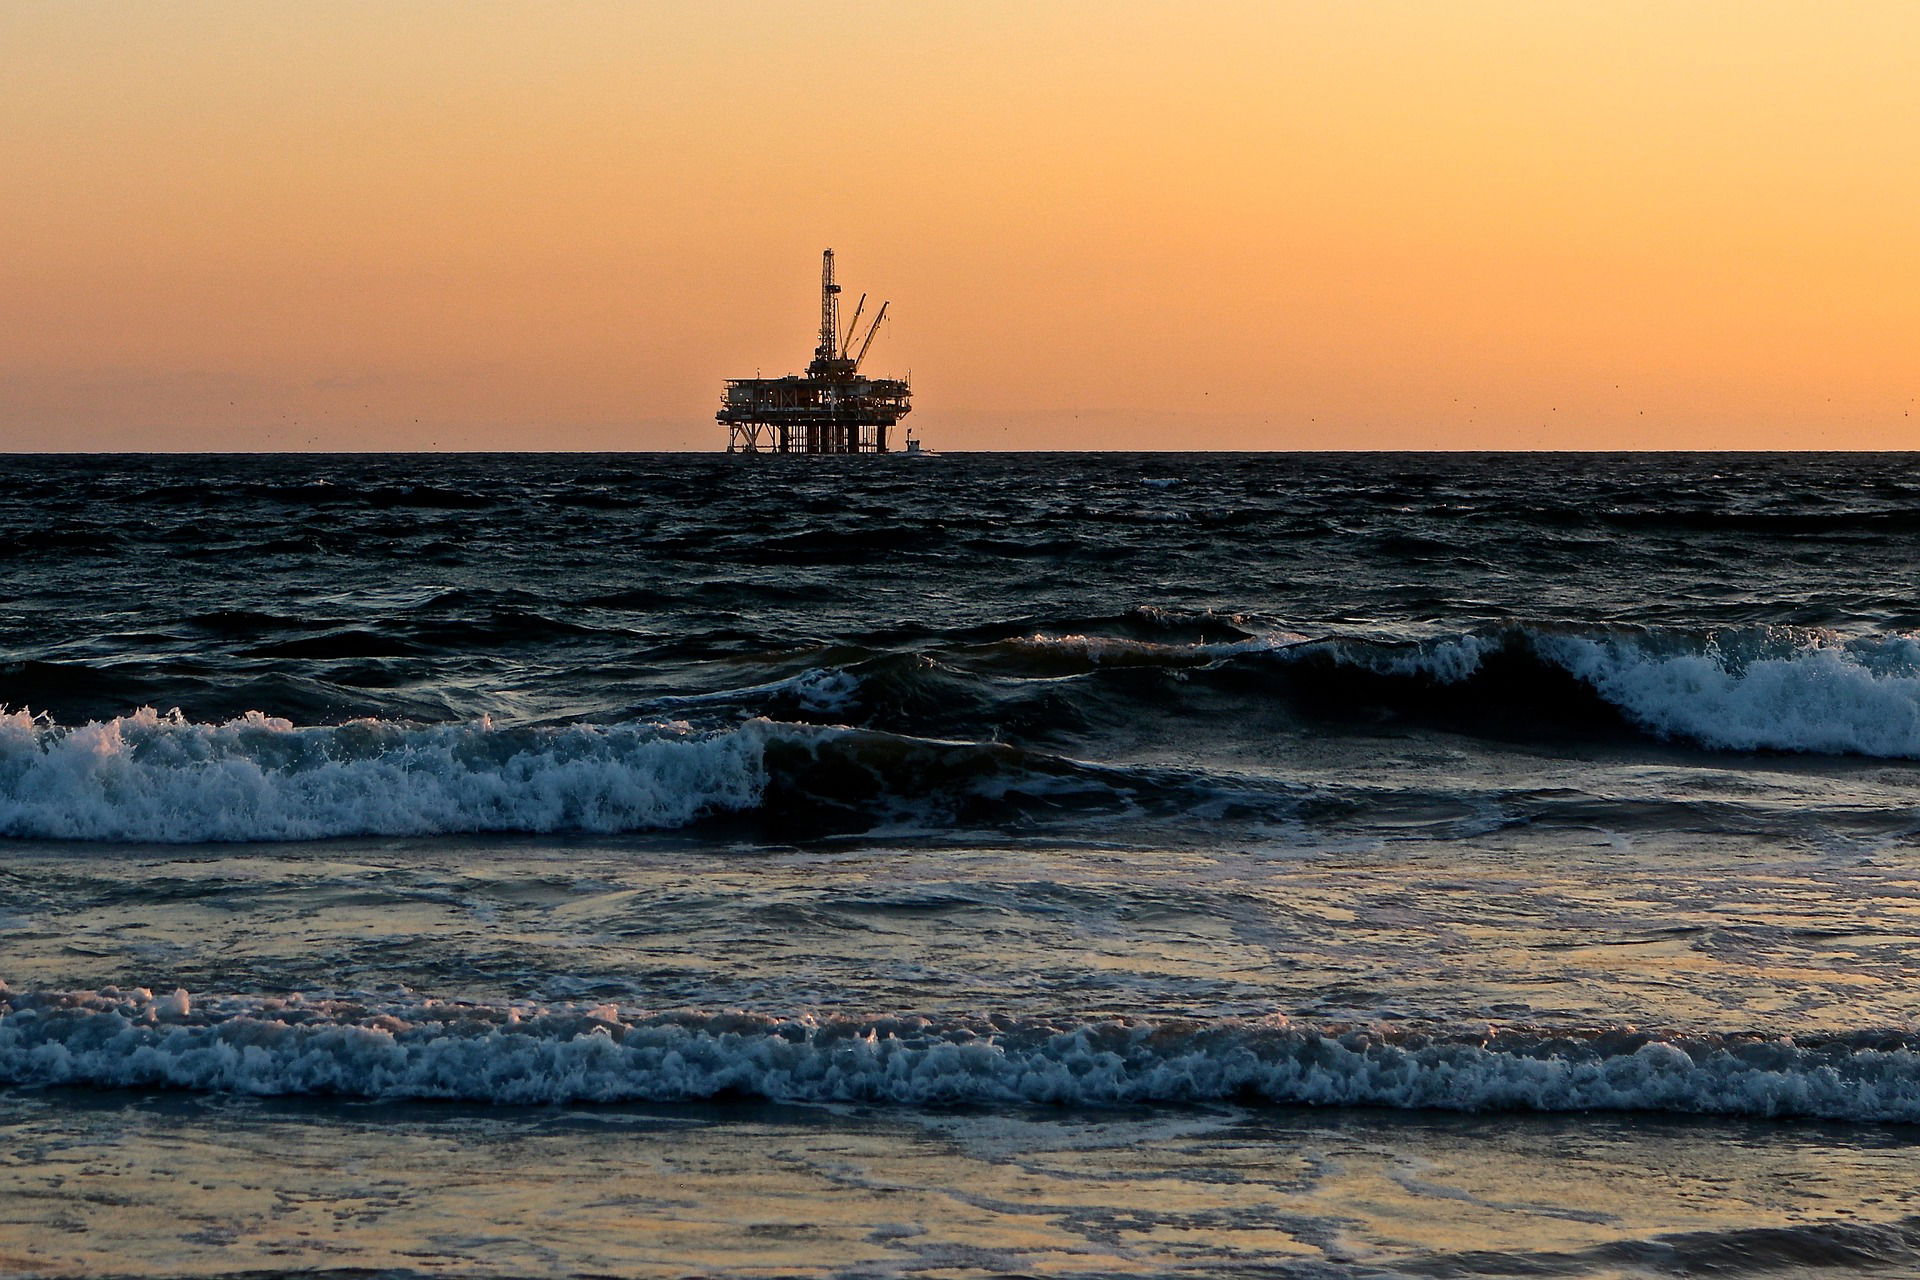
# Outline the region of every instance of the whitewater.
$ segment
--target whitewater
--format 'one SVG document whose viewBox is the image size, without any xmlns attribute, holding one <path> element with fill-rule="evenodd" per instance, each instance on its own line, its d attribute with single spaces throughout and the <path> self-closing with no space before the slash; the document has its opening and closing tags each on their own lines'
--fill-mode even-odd
<svg viewBox="0 0 1920 1280">
<path fill-rule="evenodd" d="M 0 508 L 0 1130 L 1 1274 L 863 1274 L 1686 1275 L 1920 1269 L 1920 927 L 1920 608 L 1910 573 L 1920 489 L 1901 456 L 989 456 L 921 460 L 471 456 L 17 458 Z"/>
<path fill-rule="evenodd" d="M 1799 1043 L 1788 1037 L 1676 1037 L 1627 1030 L 1582 1034 L 1514 1028 L 1462 1032 L 1297 1025 L 1284 1018 L 1198 1022 L 878 1019 L 634 1013 L 608 1005 L 551 1008 L 426 1002 L 382 1008 L 331 1000 L 200 1001 L 185 992 L 11 993 L 0 987 L 0 1074 L 17 1081 L 65 1086 L 182 1088 L 250 1094 L 465 1100 L 526 1105 L 753 1097 L 786 1102 L 875 1102 L 926 1106 L 1054 1104 L 1084 1107 L 1221 1101 L 1484 1110 L 1584 1111 L 1606 1109 L 1912 1122 L 1920 1119 L 1920 1035 L 1884 1032 Z"/>
<path fill-rule="evenodd" d="M 758 718 L 736 726 L 697 731 L 685 720 L 496 727 L 487 717 L 468 724 L 431 725 L 366 718 L 334 726 L 300 726 L 253 711 L 223 723 L 194 723 L 175 708 L 162 715 L 145 706 L 125 716 L 68 727 L 25 709 L 0 713 L 0 834 L 55 839 L 188 843 L 495 832 L 632 832 L 682 827 L 717 813 L 755 808 L 766 799 L 768 746 L 857 757 L 882 735 Z M 1240 658 L 1303 665 L 1334 677 L 1369 675 L 1402 680 L 1415 697 L 1504 678 L 1489 667 L 1527 665 L 1561 676 L 1647 734 L 1706 747 L 1908 759 L 1920 757 L 1920 637 L 1757 631 L 1707 637 L 1519 628 L 1433 639 L 1269 638 L 1183 644 L 1040 632 L 1003 643 L 1050 666 L 1066 655 L 1087 664 L 1207 672 Z M 816 715 L 860 707 L 862 679 L 857 671 L 814 669 L 783 681 L 663 702 L 726 702 L 791 695 Z M 1029 778 L 994 777 L 994 789 L 1077 771 L 1117 792 L 1128 790 L 1126 770 L 1092 771 L 1067 760 L 1035 761 Z M 980 756 L 973 744 L 899 739 L 900 755 Z M 895 794 L 897 804 L 930 798 Z"/>
</svg>

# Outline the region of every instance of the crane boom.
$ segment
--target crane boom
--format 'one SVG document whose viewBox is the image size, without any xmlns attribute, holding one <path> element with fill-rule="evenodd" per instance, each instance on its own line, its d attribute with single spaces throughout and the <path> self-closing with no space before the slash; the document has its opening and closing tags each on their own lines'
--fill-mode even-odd
<svg viewBox="0 0 1920 1280">
<path fill-rule="evenodd" d="M 868 295 L 863 292 L 859 300 L 852 318 L 847 327 L 845 337 L 841 343 L 840 358 L 845 358 L 851 347 L 851 341 Z"/>
<path fill-rule="evenodd" d="M 854 368 L 857 372 L 874 338 L 881 323 L 885 318 L 890 302 L 884 300 L 866 335 L 859 352 L 854 361 Z"/>
</svg>

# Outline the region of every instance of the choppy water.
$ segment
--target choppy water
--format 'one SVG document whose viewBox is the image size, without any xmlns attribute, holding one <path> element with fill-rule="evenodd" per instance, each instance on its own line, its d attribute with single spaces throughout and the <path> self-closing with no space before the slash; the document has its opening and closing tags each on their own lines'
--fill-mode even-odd
<svg viewBox="0 0 1920 1280">
<path fill-rule="evenodd" d="M 1915 936 L 1920 936 L 1920 485 L 1906 456 L 1058 456 L 837 459 L 574 456 L 11 459 L 0 509 L 0 1095 L 0 1122 L 25 1152 L 0 1178 L 47 1213 L 0 1222 L 0 1273 L 206 1272 L 300 1266 L 481 1270 L 1174 1272 L 1244 1263 L 1285 1275 L 1720 1274 L 1920 1262 Z M 275 1194 L 346 1204 L 366 1187 L 326 1170 L 397 1160 L 386 1215 L 444 1243 L 412 1254 L 373 1230 L 299 1235 L 275 1211 L 183 1209 L 158 1189 L 169 1161 L 216 1180 L 275 1142 L 318 1154 Z M 523 1144 L 557 1168 L 599 1168 L 609 1143 L 634 1153 L 620 1180 L 637 1218 L 589 1232 L 592 1181 L 519 1183 L 490 1241 L 455 1228 L 475 1211 L 435 1162 L 490 1169 Z M 835 1237 L 727 1231 L 771 1194 L 795 1223 L 838 1223 Z M 100 1218 L 97 1195 L 149 1196 L 151 1217 Z M 67 1248 L 49 1222 L 82 1223 L 99 1249 Z M 586 1216 L 541 1236 L 548 1202 Z M 1770 1191 L 1789 1168 L 1814 1191 Z"/>
</svg>

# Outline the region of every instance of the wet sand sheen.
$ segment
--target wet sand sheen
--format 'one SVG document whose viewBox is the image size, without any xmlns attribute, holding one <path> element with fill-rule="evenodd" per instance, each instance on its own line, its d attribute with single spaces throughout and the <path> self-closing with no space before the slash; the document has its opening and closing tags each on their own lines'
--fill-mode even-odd
<svg viewBox="0 0 1920 1280">
<path fill-rule="evenodd" d="M 1726 1274 L 1788 1255 L 1807 1265 L 1920 1259 L 1920 1151 L 1900 1129 L 1672 1121 L 1635 1117 L 1435 1117 L 1361 1111 L 941 1112 L 752 1106 L 568 1109 L 284 1103 L 171 1095 L 112 1097 L 14 1091 L 0 1095 L 0 1271 L 49 1276 L 190 1276 L 290 1269 L 505 1275 L 525 1272 L 654 1275 L 979 1274 L 1162 1274 L 1240 1266 L 1332 1265 L 1343 1273 L 1576 1270 L 1590 1276 L 1680 1274 L 1711 1261 Z"/>
</svg>

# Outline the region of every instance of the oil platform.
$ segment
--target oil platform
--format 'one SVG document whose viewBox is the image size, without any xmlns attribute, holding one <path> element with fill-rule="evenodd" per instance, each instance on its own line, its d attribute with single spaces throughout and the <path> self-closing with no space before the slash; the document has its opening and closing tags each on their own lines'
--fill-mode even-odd
<svg viewBox="0 0 1920 1280">
<path fill-rule="evenodd" d="M 840 324 L 839 287 L 834 278 L 834 251 L 829 248 L 823 252 L 819 341 L 805 375 L 727 380 L 716 421 L 729 427 L 728 453 L 835 454 L 891 453 L 889 432 L 910 409 L 910 387 L 907 380 L 864 376 L 858 372 L 890 305 L 883 301 L 855 351 L 854 340 L 866 302 L 864 293 L 843 333 Z M 917 452 L 917 441 L 908 441 L 910 451 Z"/>
</svg>

